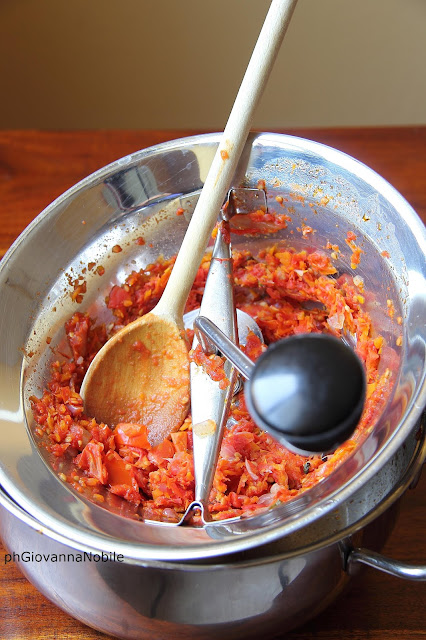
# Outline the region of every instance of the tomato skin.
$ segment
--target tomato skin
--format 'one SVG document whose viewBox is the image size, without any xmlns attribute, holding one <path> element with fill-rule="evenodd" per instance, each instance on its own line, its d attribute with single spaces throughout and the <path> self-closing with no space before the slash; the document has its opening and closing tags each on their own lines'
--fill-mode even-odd
<svg viewBox="0 0 426 640">
<path fill-rule="evenodd" d="M 68 343 L 71 349 L 73 360 L 81 366 L 86 358 L 92 359 L 94 354 L 100 349 L 107 339 L 106 331 L 104 325 L 99 325 L 95 326 L 93 319 L 87 314 L 76 312 L 65 324 L 65 331 Z"/>
<path fill-rule="evenodd" d="M 66 323 L 65 328 L 69 344 L 72 350 L 74 360 L 77 360 L 80 356 L 84 357 L 87 355 L 88 337 L 91 322 L 89 316 L 81 313 L 75 313 L 70 320 Z"/>
<path fill-rule="evenodd" d="M 130 306 L 132 302 L 130 294 L 123 288 L 118 286 L 119 285 L 114 285 L 111 290 L 109 295 L 108 302 L 108 308 L 115 309 L 123 307 Z"/>
<path fill-rule="evenodd" d="M 148 439 L 147 429 L 145 425 L 133 423 L 118 423 L 115 429 L 114 434 L 115 443 L 118 447 L 125 445 L 135 447 L 142 449 L 150 450 L 151 446 Z"/>
<path fill-rule="evenodd" d="M 172 441 L 176 452 L 183 451 L 187 452 L 188 448 L 188 441 L 187 432 L 183 431 L 179 431 L 171 434 Z"/>
<path fill-rule="evenodd" d="M 134 478 L 131 465 L 127 463 L 114 451 L 110 451 L 105 457 L 105 466 L 108 473 L 108 483 L 111 485 L 128 485 L 132 487 Z"/>
<path fill-rule="evenodd" d="M 148 459 L 154 464 L 158 467 L 164 466 L 168 464 L 168 459 L 172 459 L 175 453 L 175 448 L 173 444 L 169 439 L 165 439 L 163 442 L 152 448 L 152 449 L 148 454 Z"/>
<path fill-rule="evenodd" d="M 107 484 L 108 474 L 103 459 L 104 444 L 91 440 L 84 448 L 81 454 L 80 454 L 73 460 L 78 467 L 88 472 L 90 476 L 96 478 L 103 484 Z"/>
</svg>

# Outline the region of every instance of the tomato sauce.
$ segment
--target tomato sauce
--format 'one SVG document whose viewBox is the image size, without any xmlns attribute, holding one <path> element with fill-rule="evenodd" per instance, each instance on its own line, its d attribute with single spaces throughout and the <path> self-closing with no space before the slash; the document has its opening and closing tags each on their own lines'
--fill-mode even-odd
<svg viewBox="0 0 426 640">
<path fill-rule="evenodd" d="M 230 425 L 225 431 L 211 493 L 209 509 L 215 519 L 224 519 L 239 515 L 247 516 L 292 499 L 319 482 L 350 456 L 374 425 L 389 395 L 397 359 L 382 337 L 373 331 L 369 315 L 363 308 L 364 298 L 359 276 L 339 275 L 326 252 L 310 250 L 298 251 L 286 247 L 272 246 L 255 255 L 246 250 L 233 253 L 236 305 L 255 319 L 267 344 L 298 333 L 325 332 L 341 338 L 346 330 L 356 337 L 356 350 L 365 365 L 368 387 L 368 396 L 362 418 L 352 438 L 332 453 L 306 457 L 290 452 L 254 423 L 246 407 L 242 390 L 232 404 Z M 132 272 L 121 286 L 113 286 L 105 302 L 112 315 L 112 322 L 107 327 L 85 313 L 77 312 L 66 323 L 65 330 L 71 353 L 70 358 L 59 354 L 52 365 L 50 381 L 40 398 L 31 397 L 36 436 L 57 462 L 67 459 L 71 470 L 59 476 L 78 490 L 101 502 L 112 500 L 111 496 L 120 496 L 131 506 L 136 517 L 177 522 L 194 497 L 194 477 L 191 416 L 187 417 L 180 429 L 154 448 L 150 446 L 145 425 L 125 423 L 114 426 L 97 423 L 93 417 L 85 415 L 79 391 L 85 373 L 94 356 L 110 336 L 123 326 L 153 309 L 160 298 L 175 261 L 161 259 L 137 272 Z M 186 307 L 186 312 L 200 306 L 210 262 L 208 253 L 200 265 Z M 208 358 L 198 349 L 191 358 L 203 364 L 222 385 L 229 384 L 223 373 L 223 362 L 219 357 Z M 244 349 L 254 361 L 267 347 L 252 333 Z M 348 243 L 355 254 L 354 237 L 348 237 Z"/>
</svg>

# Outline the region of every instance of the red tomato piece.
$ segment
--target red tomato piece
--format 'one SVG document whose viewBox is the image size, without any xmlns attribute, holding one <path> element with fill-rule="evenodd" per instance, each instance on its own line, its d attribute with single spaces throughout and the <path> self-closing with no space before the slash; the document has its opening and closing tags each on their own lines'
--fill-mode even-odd
<svg viewBox="0 0 426 640">
<path fill-rule="evenodd" d="M 105 458 L 105 466 L 108 473 L 108 481 L 110 485 L 126 485 L 133 486 L 134 475 L 130 464 L 125 462 L 116 452 L 110 451 Z"/>
<path fill-rule="evenodd" d="M 91 440 L 84 448 L 81 454 L 78 455 L 74 460 L 78 467 L 88 472 L 89 475 L 97 479 L 103 484 L 107 484 L 107 471 L 102 459 L 104 447 L 102 443 Z"/>
<path fill-rule="evenodd" d="M 115 441 L 117 446 L 125 445 L 150 450 L 151 446 L 148 439 L 147 429 L 145 425 L 134 423 L 118 423 L 114 432 Z"/>
<path fill-rule="evenodd" d="M 187 433 L 184 431 L 177 431 L 179 432 L 172 433 L 171 436 L 174 446 L 174 447 L 177 452 L 180 451 L 187 451 L 188 445 Z"/>
<path fill-rule="evenodd" d="M 118 285 L 114 285 L 111 290 L 109 295 L 108 304 L 108 308 L 113 309 L 117 309 L 123 306 L 125 307 L 131 304 L 132 300 L 131 296 L 128 291 Z"/>
<path fill-rule="evenodd" d="M 152 462 L 158 467 L 168 463 L 168 459 L 174 458 L 173 457 L 175 453 L 175 448 L 173 444 L 169 439 L 165 439 L 162 443 L 152 448 L 152 450 L 148 454 L 148 459 Z"/>
</svg>

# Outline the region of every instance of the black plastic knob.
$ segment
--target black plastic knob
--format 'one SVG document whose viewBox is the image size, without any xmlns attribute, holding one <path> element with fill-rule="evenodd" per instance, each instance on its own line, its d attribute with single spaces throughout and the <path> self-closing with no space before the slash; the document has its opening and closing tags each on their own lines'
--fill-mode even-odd
<svg viewBox="0 0 426 640">
<path fill-rule="evenodd" d="M 303 334 L 290 337 L 270 345 L 256 362 L 245 388 L 247 406 L 256 423 L 287 446 L 304 453 L 331 451 L 351 436 L 361 417 L 365 399 L 366 385 L 364 367 L 357 355 L 340 340 L 330 335 L 320 334 Z"/>
</svg>

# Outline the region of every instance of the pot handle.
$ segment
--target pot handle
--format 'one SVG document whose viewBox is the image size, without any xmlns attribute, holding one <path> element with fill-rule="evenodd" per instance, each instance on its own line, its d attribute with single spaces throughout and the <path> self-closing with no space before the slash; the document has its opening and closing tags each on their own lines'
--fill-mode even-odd
<svg viewBox="0 0 426 640">
<path fill-rule="evenodd" d="M 376 552 L 361 548 L 357 548 L 350 551 L 346 560 L 346 570 L 351 574 L 352 568 L 357 563 L 366 565 L 397 577 L 414 581 L 426 581 L 426 565 L 412 565 L 389 558 Z"/>
<path fill-rule="evenodd" d="M 345 568 L 349 574 L 353 573 L 355 564 L 363 564 L 396 577 L 413 581 L 426 581 L 426 565 L 413 565 L 387 557 L 379 553 L 362 548 L 351 548 L 346 551 Z M 422 472 L 422 466 L 408 487 L 414 490 Z M 426 412 L 424 412 L 422 418 L 422 428 L 423 434 L 426 424 Z"/>
</svg>

